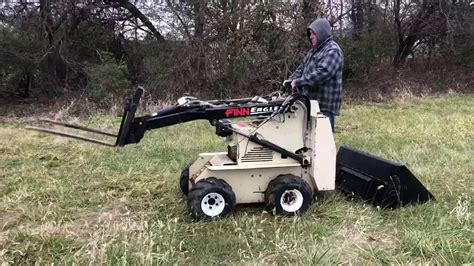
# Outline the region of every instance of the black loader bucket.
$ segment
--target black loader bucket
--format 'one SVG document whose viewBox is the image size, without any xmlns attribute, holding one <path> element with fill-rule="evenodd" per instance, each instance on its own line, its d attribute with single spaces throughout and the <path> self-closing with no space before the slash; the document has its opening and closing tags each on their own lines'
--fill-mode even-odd
<svg viewBox="0 0 474 266">
<path fill-rule="evenodd" d="M 356 197 L 370 202 L 376 206 L 383 208 L 395 208 L 409 204 L 422 203 L 436 199 L 421 183 L 406 166 L 386 160 L 382 158 L 347 147 L 342 146 L 339 150 L 337 155 L 336 178 L 336 184 L 343 193 L 351 197 Z"/>
</svg>

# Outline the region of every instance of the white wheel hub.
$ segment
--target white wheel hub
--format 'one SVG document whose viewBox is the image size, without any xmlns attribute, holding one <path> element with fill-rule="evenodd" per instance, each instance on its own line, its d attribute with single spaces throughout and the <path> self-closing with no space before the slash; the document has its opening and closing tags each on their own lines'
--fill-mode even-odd
<svg viewBox="0 0 474 266">
<path fill-rule="evenodd" d="M 283 210 L 287 212 L 295 212 L 299 210 L 302 207 L 304 198 L 303 197 L 302 193 L 298 190 L 296 189 L 292 189 L 294 190 L 285 190 L 282 194 L 280 198 L 280 204 Z"/>
<path fill-rule="evenodd" d="M 201 208 L 204 213 L 208 216 L 213 217 L 219 215 L 223 212 L 226 203 L 224 198 L 221 194 L 213 192 L 204 196 L 201 202 Z"/>
</svg>

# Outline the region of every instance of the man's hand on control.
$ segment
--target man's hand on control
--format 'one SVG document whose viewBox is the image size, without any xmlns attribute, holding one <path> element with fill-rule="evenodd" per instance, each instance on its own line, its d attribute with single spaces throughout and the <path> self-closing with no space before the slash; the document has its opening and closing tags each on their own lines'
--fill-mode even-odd
<svg viewBox="0 0 474 266">
<path fill-rule="evenodd" d="M 296 81 L 297 80 L 292 80 L 291 83 L 291 88 L 293 93 L 296 93 L 297 92 Z"/>
</svg>

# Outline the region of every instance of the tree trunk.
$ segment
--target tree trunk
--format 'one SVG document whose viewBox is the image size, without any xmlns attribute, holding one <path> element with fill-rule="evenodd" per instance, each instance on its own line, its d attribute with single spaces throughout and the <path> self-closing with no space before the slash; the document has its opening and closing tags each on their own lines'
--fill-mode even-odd
<svg viewBox="0 0 474 266">
<path fill-rule="evenodd" d="M 416 35 L 410 35 L 403 39 L 403 40 L 399 45 L 397 52 L 394 58 L 394 65 L 397 67 L 405 63 L 406 59 L 411 53 L 414 45 L 418 39 Z"/>
<path fill-rule="evenodd" d="M 352 37 L 355 41 L 361 38 L 363 30 L 363 11 L 362 0 L 351 0 L 352 5 L 352 9 L 350 15 L 351 20 L 353 28 L 352 29 Z"/>
<path fill-rule="evenodd" d="M 344 4 L 343 0 L 340 0 L 340 18 L 341 16 L 340 23 L 340 35 L 342 39 L 343 36 L 343 21 L 342 17 L 344 12 Z"/>
<path fill-rule="evenodd" d="M 194 11 L 194 36 L 192 42 L 192 47 L 195 52 L 192 56 L 191 63 L 193 74 L 195 75 L 195 79 L 197 83 L 196 86 L 198 90 L 202 90 L 207 87 L 206 70 L 206 59 L 204 47 L 204 40 L 205 6 L 205 1 L 195 0 L 192 3 Z"/>
<path fill-rule="evenodd" d="M 31 69 L 26 68 L 26 69 L 23 70 L 22 76 L 18 84 L 18 93 L 19 97 L 24 98 L 29 98 L 30 96 L 32 85 L 32 77 L 33 77 Z"/>
<path fill-rule="evenodd" d="M 368 24 L 367 25 L 367 29 L 369 34 L 372 34 L 375 30 L 377 22 L 376 20 L 377 16 L 377 11 L 376 7 L 377 7 L 376 1 L 370 0 L 368 2 L 367 11 L 368 9 L 367 20 Z"/>
<path fill-rule="evenodd" d="M 66 64 L 61 54 L 62 37 L 57 37 L 58 34 L 55 34 L 55 28 L 59 28 L 59 25 L 54 25 L 54 21 L 51 12 L 51 0 L 40 0 L 40 7 L 41 19 L 44 30 L 47 37 L 46 54 L 40 65 L 40 67 L 43 73 L 43 86 L 46 90 L 59 88 L 64 86 L 67 72 L 66 71 Z"/>
</svg>

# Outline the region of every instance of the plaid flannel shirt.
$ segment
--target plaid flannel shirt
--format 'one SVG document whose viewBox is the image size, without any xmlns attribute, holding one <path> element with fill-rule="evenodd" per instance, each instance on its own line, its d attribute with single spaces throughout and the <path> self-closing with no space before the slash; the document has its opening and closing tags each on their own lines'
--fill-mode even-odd
<svg viewBox="0 0 474 266">
<path fill-rule="evenodd" d="M 342 102 L 342 86 L 343 52 L 337 43 L 330 38 L 316 50 L 312 49 L 305 57 L 303 62 L 290 77 L 291 80 L 296 80 L 296 86 L 304 89 L 303 93 L 307 95 L 310 99 L 318 100 L 321 111 L 328 111 L 339 116 Z"/>
</svg>

